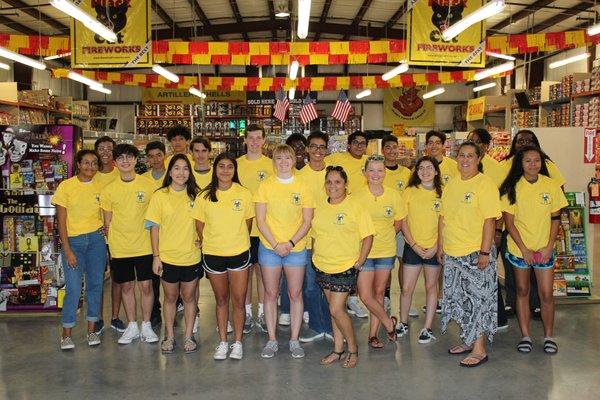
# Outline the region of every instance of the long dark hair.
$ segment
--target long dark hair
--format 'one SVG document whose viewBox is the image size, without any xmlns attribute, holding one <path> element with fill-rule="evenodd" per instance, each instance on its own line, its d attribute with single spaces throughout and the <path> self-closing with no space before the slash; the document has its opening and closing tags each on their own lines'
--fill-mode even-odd
<svg viewBox="0 0 600 400">
<path fill-rule="evenodd" d="M 507 176 L 501 185 L 499 191 L 501 196 L 506 194 L 509 200 L 510 204 L 514 204 L 516 201 L 516 185 L 523 175 L 523 162 L 524 154 L 529 151 L 535 151 L 540 155 L 541 161 L 541 168 L 539 173 L 546 176 L 550 176 L 545 161 L 545 154 L 539 147 L 528 145 L 519 150 L 516 154 L 510 170 Z"/>
<path fill-rule="evenodd" d="M 478 156 L 479 160 L 478 165 L 478 171 L 483 174 L 483 165 L 481 160 L 482 160 L 483 155 L 484 155 L 482 150 L 475 142 L 468 140 L 467 140 L 460 144 L 460 145 L 457 152 L 457 155 L 463 147 L 465 147 L 469 146 L 474 148 L 477 156 Z"/>
<path fill-rule="evenodd" d="M 429 161 L 433 166 L 436 172 L 433 182 L 437 197 L 440 198 L 442 194 L 441 174 L 438 161 L 434 157 L 428 156 L 423 156 L 417 161 L 409 179 L 408 187 L 417 187 L 421 184 L 421 180 L 418 175 L 418 170 L 421 164 L 425 161 Z"/>
<path fill-rule="evenodd" d="M 197 184 L 194 176 L 192 167 L 186 155 L 184 154 L 175 154 L 171 159 L 168 165 L 164 180 L 161 186 L 158 190 L 167 188 L 171 185 L 173 181 L 170 173 L 176 161 L 180 160 L 184 160 L 188 168 L 189 172 L 189 176 L 186 182 L 186 190 L 189 198 L 193 201 L 199 193 L 200 189 Z"/>
<path fill-rule="evenodd" d="M 234 155 L 228 152 L 224 152 L 219 154 L 216 158 L 213 163 L 213 167 L 211 181 L 206 188 L 202 189 L 200 193 L 204 193 L 204 198 L 206 199 L 210 198 L 211 202 L 218 202 L 217 194 L 218 186 L 217 169 L 218 163 L 222 160 L 227 160 L 231 161 L 234 167 L 234 173 L 232 178 L 232 182 L 236 183 L 241 185 L 238 174 L 238 168 L 237 161 Z"/>
</svg>

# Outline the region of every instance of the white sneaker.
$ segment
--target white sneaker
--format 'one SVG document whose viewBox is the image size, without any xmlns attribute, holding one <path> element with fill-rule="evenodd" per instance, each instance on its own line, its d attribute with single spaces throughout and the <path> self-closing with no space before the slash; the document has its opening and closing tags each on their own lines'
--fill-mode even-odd
<svg viewBox="0 0 600 400">
<path fill-rule="evenodd" d="M 151 343 L 155 343 L 159 341 L 159 339 L 155 332 L 153 331 L 151 323 L 148 321 L 144 322 L 142 322 L 141 327 L 141 340 L 142 342 Z"/>
<path fill-rule="evenodd" d="M 384 297 L 384 308 L 385 310 L 388 314 L 391 313 L 391 301 L 389 297 L 385 296 Z"/>
<path fill-rule="evenodd" d="M 197 314 L 195 317 L 192 333 L 195 334 L 198 332 L 199 326 L 199 317 Z"/>
<path fill-rule="evenodd" d="M 233 327 L 230 322 L 231 321 L 228 321 L 227 326 L 227 332 L 228 334 L 233 332 Z"/>
<path fill-rule="evenodd" d="M 91 347 L 101 344 L 101 340 L 99 335 L 97 333 L 93 332 L 87 335 L 88 345 Z"/>
<path fill-rule="evenodd" d="M 67 350 L 74 349 L 75 347 L 75 346 L 71 338 L 72 337 L 66 337 L 61 339 L 61 343 L 60 346 L 61 350 Z"/>
<path fill-rule="evenodd" d="M 215 351 L 213 357 L 216 360 L 225 360 L 227 357 L 228 347 L 228 343 L 226 342 L 220 342 L 218 346 L 215 349 Z"/>
<path fill-rule="evenodd" d="M 121 344 L 129 344 L 134 340 L 139 338 L 140 336 L 140 331 L 137 322 L 130 322 L 122 336 L 118 339 L 118 343 Z"/>
<path fill-rule="evenodd" d="M 291 325 L 291 317 L 289 313 L 281 313 L 278 320 L 278 324 L 282 326 L 287 326 Z"/>
<path fill-rule="evenodd" d="M 409 314 L 408 312 L 409 317 L 418 317 L 419 315 L 418 311 L 416 309 L 412 308 L 410 309 L 409 310 Z"/>
<path fill-rule="evenodd" d="M 303 314 L 303 319 L 304 323 L 308 324 L 309 322 L 309 313 L 306 311 L 304 311 Z"/>
<path fill-rule="evenodd" d="M 348 298 L 347 306 L 347 310 L 349 314 L 354 315 L 359 318 L 367 318 L 368 314 L 365 309 L 361 306 L 357 297 L 356 296 L 352 296 Z"/>
<path fill-rule="evenodd" d="M 230 346 L 231 350 L 230 355 L 229 353 L 229 358 L 238 360 L 242 359 L 243 355 L 243 347 L 241 342 L 240 341 L 236 341 L 235 343 Z"/>
</svg>

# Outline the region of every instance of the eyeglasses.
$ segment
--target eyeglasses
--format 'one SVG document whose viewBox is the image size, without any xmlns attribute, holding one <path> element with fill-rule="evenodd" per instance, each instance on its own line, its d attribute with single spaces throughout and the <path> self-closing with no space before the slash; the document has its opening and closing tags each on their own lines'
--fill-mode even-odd
<svg viewBox="0 0 600 400">
<path fill-rule="evenodd" d="M 311 144 L 307 147 L 311 150 L 316 151 L 325 151 L 327 150 L 327 146 L 325 145 L 321 145 Z"/>
<path fill-rule="evenodd" d="M 82 161 L 80 164 L 83 166 L 89 167 L 90 166 L 98 166 L 98 162 L 96 161 Z"/>
<path fill-rule="evenodd" d="M 344 170 L 342 166 L 333 166 L 331 165 L 326 167 L 326 172 L 335 171 L 339 172 L 343 172 Z"/>
<path fill-rule="evenodd" d="M 435 169 L 433 165 L 425 165 L 423 166 L 419 166 L 417 169 L 417 171 L 430 171 Z"/>
<path fill-rule="evenodd" d="M 534 140 L 530 138 L 520 138 L 516 140 L 516 143 L 521 145 L 534 144 Z"/>
<path fill-rule="evenodd" d="M 360 147 L 364 147 L 368 144 L 367 143 L 366 141 L 361 141 L 354 139 L 356 140 L 352 140 L 351 144 Z"/>
<path fill-rule="evenodd" d="M 381 155 L 372 155 L 367 158 L 368 161 L 383 161 L 386 159 Z"/>
<path fill-rule="evenodd" d="M 130 154 L 122 154 L 116 158 L 116 161 L 120 162 L 127 161 L 125 160 L 130 161 L 136 158 L 136 157 Z"/>
<path fill-rule="evenodd" d="M 107 152 L 111 152 L 113 151 L 113 147 L 111 146 L 99 146 L 97 150 L 99 152 L 103 152 L 101 153 Z"/>
</svg>

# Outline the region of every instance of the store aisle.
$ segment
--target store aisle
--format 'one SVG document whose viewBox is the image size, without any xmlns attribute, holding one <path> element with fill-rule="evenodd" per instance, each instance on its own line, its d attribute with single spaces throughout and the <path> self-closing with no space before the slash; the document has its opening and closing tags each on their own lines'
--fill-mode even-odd
<svg viewBox="0 0 600 400">
<path fill-rule="evenodd" d="M 166 399 L 321 399 L 374 399 L 379 398 L 402 399 L 517 399 L 567 399 L 575 393 L 581 398 L 595 398 L 600 391 L 598 376 L 598 360 L 600 356 L 600 305 L 562 306 L 557 307 L 556 330 L 560 351 L 555 357 L 544 355 L 541 344 L 541 322 L 533 322 L 535 346 L 531 355 L 523 355 L 514 350 L 519 337 L 515 319 L 510 320 L 511 326 L 507 332 L 498 334 L 489 351 L 490 361 L 484 366 L 471 370 L 457 366 L 460 358 L 447 355 L 446 349 L 456 341 L 456 329 L 441 337 L 436 324 L 434 331 L 439 340 L 428 345 L 417 344 L 417 336 L 424 318 L 412 319 L 410 338 L 404 337 L 395 345 L 388 343 L 383 350 L 375 351 L 367 347 L 368 324 L 366 319 L 354 321 L 358 333 L 360 360 L 356 370 L 344 370 L 338 365 L 321 367 L 318 360 L 330 350 L 330 342 L 323 341 L 305 345 L 306 358 L 300 360 L 292 359 L 287 351 L 287 328 L 280 328 L 280 352 L 273 360 L 262 360 L 259 355 L 267 335 L 255 331 L 245 339 L 244 360 L 213 361 L 212 354 L 217 341 L 217 335 L 214 327 L 213 298 L 207 283 L 203 280 L 201 300 L 202 305 L 199 350 L 196 354 L 183 355 L 180 335 L 178 351 L 170 356 L 161 356 L 158 346 L 136 342 L 127 346 L 118 345 L 116 332 L 108 330 L 103 336 L 103 344 L 91 350 L 85 342 L 83 318 L 79 314 L 79 324 L 73 334 L 77 349 L 63 353 L 59 349 L 59 324 L 57 318 L 0 318 L 0 399 Z M 418 293 L 415 305 L 422 305 L 423 293 Z"/>
</svg>

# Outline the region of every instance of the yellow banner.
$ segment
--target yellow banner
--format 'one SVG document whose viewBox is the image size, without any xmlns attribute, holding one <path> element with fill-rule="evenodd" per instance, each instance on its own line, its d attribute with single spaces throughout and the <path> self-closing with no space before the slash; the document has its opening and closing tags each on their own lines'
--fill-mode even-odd
<svg viewBox="0 0 600 400">
<path fill-rule="evenodd" d="M 475 121 L 484 119 L 485 105 L 485 96 L 477 98 L 468 100 L 466 121 Z"/>
<path fill-rule="evenodd" d="M 72 18 L 71 27 L 71 38 L 72 66 L 78 68 L 113 68 L 136 67 L 147 67 L 152 65 L 151 18 L 150 0 L 84 0 L 79 3 L 79 7 L 105 25 L 117 35 L 117 41 L 113 43 L 108 42 L 76 20 Z"/>
<path fill-rule="evenodd" d="M 398 88 L 386 89 L 384 92 L 384 126 L 391 127 L 401 124 L 405 127 L 433 127 L 435 114 L 435 103 L 434 99 L 423 100 L 422 95 L 426 92 L 425 87 L 412 87 L 408 88 Z"/>
<path fill-rule="evenodd" d="M 408 63 L 414 65 L 425 65 L 458 66 L 464 60 L 473 58 L 466 67 L 485 67 L 484 51 L 479 51 L 476 55 L 478 46 L 484 41 L 485 35 L 484 21 L 473 25 L 448 42 L 442 41 L 442 31 L 476 10 L 484 4 L 484 0 L 417 0 L 408 16 L 408 41 L 407 45 L 408 51 Z"/>
<path fill-rule="evenodd" d="M 182 89 L 148 88 L 144 88 L 142 91 L 142 103 L 170 103 L 170 102 L 186 104 L 200 104 L 200 98 L 189 93 L 188 90 Z M 246 103 L 246 92 L 236 91 L 205 91 L 207 98 L 203 101 L 208 102 L 233 102 Z"/>
</svg>

